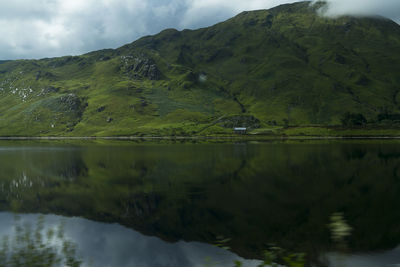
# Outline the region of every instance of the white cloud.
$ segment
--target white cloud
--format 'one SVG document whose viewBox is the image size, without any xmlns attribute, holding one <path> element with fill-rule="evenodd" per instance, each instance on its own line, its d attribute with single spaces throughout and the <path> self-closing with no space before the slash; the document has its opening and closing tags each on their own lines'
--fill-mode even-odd
<svg viewBox="0 0 400 267">
<path fill-rule="evenodd" d="M 156 33 L 162 30 L 165 26 L 176 27 L 176 20 L 172 19 L 179 10 L 180 1 L 158 2 L 154 0 L 149 1 L 135 0 L 52 0 L 28 1 L 16 0 L 12 2 L 0 0 L 0 48 L 0 59 L 33 58 L 59 56 L 70 54 L 79 54 L 102 48 L 114 48 L 133 41 L 141 36 Z"/>
<path fill-rule="evenodd" d="M 104 48 L 115 48 L 130 42 L 144 35 L 154 34 L 166 28 L 195 28 L 209 26 L 229 18 L 244 10 L 265 9 L 284 3 L 294 2 L 295 0 L 171 0 L 42 0 L 0 0 L 0 54 L 0 59 L 31 58 L 49 57 L 83 53 Z M 400 0 L 327 0 L 330 4 L 329 15 L 351 14 L 360 15 L 379 14 L 400 21 Z"/>
<path fill-rule="evenodd" d="M 330 16 L 347 15 L 379 15 L 389 17 L 399 22 L 400 20 L 400 0 L 344 0 L 325 0 L 329 3 L 329 8 L 326 14 Z"/>
<path fill-rule="evenodd" d="M 185 28 L 189 28 L 204 27 L 222 21 L 235 15 L 243 11 L 261 9 L 267 9 L 275 6 L 281 4 L 287 3 L 296 2 L 296 0 L 249 0 L 245 1 L 241 0 L 188 0 L 189 4 L 187 9 L 180 24 L 181 27 Z"/>
</svg>

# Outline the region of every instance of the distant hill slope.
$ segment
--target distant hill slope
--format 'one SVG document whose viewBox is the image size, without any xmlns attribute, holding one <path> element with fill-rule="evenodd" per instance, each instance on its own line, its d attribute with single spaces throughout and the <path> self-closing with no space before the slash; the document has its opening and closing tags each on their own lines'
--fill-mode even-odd
<svg viewBox="0 0 400 267">
<path fill-rule="evenodd" d="M 322 4 L 312 5 L 307 1 L 279 6 L 268 10 L 244 12 L 231 19 L 208 28 L 179 31 L 172 29 L 165 30 L 156 35 L 144 37 L 121 48 L 97 51 L 80 56 L 70 56 L 50 59 L 6 61 L 0 62 L 0 135 L 118 135 L 151 134 L 155 135 L 229 133 L 234 126 L 264 127 L 275 125 L 339 125 L 346 114 L 360 114 L 370 122 L 376 122 L 381 118 L 396 118 L 400 112 L 400 26 L 394 22 L 383 18 L 366 18 L 344 17 L 331 19 L 319 16 L 318 11 Z"/>
</svg>

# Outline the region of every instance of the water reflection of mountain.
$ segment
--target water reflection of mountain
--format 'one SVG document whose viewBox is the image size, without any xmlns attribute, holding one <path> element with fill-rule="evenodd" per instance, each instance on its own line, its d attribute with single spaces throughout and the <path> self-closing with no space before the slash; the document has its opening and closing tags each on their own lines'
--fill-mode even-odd
<svg viewBox="0 0 400 267">
<path fill-rule="evenodd" d="M 18 146 L 12 146 L 0 147 L 0 166 L 1 170 L 0 177 L 1 179 L 20 178 L 32 178 L 36 179 L 57 178 L 68 180 L 72 180 L 77 177 L 87 175 L 88 170 L 81 156 L 82 150 L 72 147 L 60 147 L 26 146 L 22 144 Z"/>
<path fill-rule="evenodd" d="M 219 235 L 231 238 L 229 245 L 233 250 L 243 256 L 258 256 L 271 242 L 293 251 L 303 251 L 315 259 L 320 252 L 334 249 L 327 224 L 331 215 L 336 212 L 342 212 L 353 231 L 347 242 L 350 251 L 369 251 L 393 248 L 400 243 L 400 230 L 397 223 L 400 218 L 400 202 L 398 198 L 400 191 L 400 143 L 316 143 L 287 143 L 253 144 L 240 144 L 128 145 L 102 145 L 55 149 L 45 152 L 32 150 L 19 153 L 0 151 L 0 168 L 7 170 L 8 176 L 1 175 L 1 188 L 0 205 L 3 210 L 13 209 L 25 212 L 39 212 L 79 216 L 99 221 L 120 223 L 149 235 L 155 235 L 169 241 L 186 240 L 213 243 Z M 15 180 L 23 178 L 23 172 L 32 182 L 32 186 L 15 186 Z"/>
</svg>

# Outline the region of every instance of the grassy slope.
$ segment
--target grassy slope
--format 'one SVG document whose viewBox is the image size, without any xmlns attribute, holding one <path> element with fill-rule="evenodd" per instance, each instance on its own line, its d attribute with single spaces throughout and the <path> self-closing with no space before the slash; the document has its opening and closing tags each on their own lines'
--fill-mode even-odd
<svg viewBox="0 0 400 267">
<path fill-rule="evenodd" d="M 400 108 L 400 26 L 393 22 L 382 18 L 364 18 L 342 17 L 334 20 L 317 16 L 317 6 L 310 7 L 307 2 L 288 5 L 283 5 L 270 10 L 244 12 L 231 19 L 208 28 L 180 32 L 172 29 L 166 30 L 154 36 L 149 36 L 115 50 L 102 50 L 79 56 L 37 60 L 25 60 L 2 62 L 0 66 L 0 135 L 96 135 L 100 136 L 117 135 L 184 135 L 231 134 L 231 127 L 223 128 L 221 122 L 234 115 L 253 116 L 260 120 L 260 126 L 281 135 L 269 125 L 312 126 L 339 125 L 344 112 L 362 113 L 369 121 L 374 121 L 379 113 L 399 114 Z M 316 131 L 306 127 L 299 132 L 324 133 L 326 129 Z M 156 76 L 149 74 L 152 64 L 158 69 Z M 294 130 L 285 130 L 285 134 L 292 134 Z M 396 134 L 397 129 L 387 131 Z"/>
</svg>

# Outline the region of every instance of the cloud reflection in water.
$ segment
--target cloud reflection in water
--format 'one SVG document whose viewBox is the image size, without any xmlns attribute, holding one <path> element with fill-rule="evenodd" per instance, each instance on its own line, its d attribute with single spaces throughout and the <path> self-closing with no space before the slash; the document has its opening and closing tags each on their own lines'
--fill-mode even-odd
<svg viewBox="0 0 400 267">
<path fill-rule="evenodd" d="M 234 260 L 239 260 L 243 262 L 243 266 L 255 267 L 260 262 L 255 260 L 245 260 L 230 252 L 211 245 L 197 242 L 188 242 L 180 241 L 176 243 L 168 243 L 156 237 L 146 236 L 140 233 L 117 224 L 106 224 L 75 217 L 69 218 L 53 215 L 46 215 L 44 222 L 44 233 L 47 229 L 56 227 L 62 222 L 64 225 L 64 234 L 65 238 L 77 245 L 77 254 L 83 261 L 83 266 L 139 266 L 143 267 L 174 266 L 184 266 L 203 267 L 208 263 L 214 266 L 233 266 Z M 14 214 L 3 211 L 0 215 L 0 233 L 1 237 L 8 236 L 13 233 L 15 222 Z M 40 215 L 34 214 L 29 214 L 25 215 L 20 215 L 20 225 L 35 225 Z"/>
</svg>

